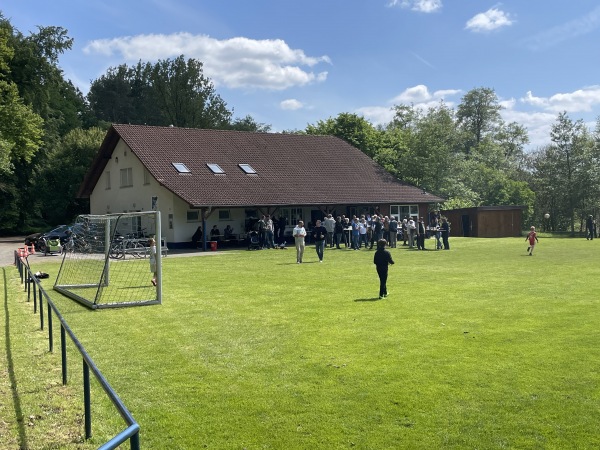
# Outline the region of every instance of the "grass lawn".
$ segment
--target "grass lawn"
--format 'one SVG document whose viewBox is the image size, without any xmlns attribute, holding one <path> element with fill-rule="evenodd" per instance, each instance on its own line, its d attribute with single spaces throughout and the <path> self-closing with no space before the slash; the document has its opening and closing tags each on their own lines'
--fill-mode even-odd
<svg viewBox="0 0 600 450">
<path fill-rule="evenodd" d="M 396 264 L 390 268 L 388 299 L 378 300 L 378 280 L 372 260 L 374 251 L 326 250 L 324 262 L 319 265 L 313 246 L 307 246 L 303 265 L 295 264 L 295 251 L 226 251 L 191 257 L 163 259 L 164 297 L 162 305 L 110 310 L 92 311 L 50 290 L 53 299 L 98 366 L 141 426 L 142 449 L 325 449 L 348 448 L 371 449 L 505 449 L 595 449 L 600 447 L 600 313 L 598 263 L 599 241 L 541 238 L 533 257 L 527 256 L 525 238 L 485 239 L 451 238 L 452 250 L 421 252 L 404 248 L 390 249 Z M 119 430 L 120 418 L 113 419 L 97 385 L 92 385 L 94 443 L 98 445 Z M 80 390 L 81 361 L 74 349 L 69 349 L 69 389 Z M 59 266 L 42 257 L 29 259 L 34 269 L 52 274 L 43 284 L 51 287 Z M 60 384 L 59 349 L 53 355 L 41 354 L 37 358 L 57 360 L 53 379 Z M 39 319 L 31 314 L 28 324 L 20 324 L 30 335 Z M 80 401 L 77 411 L 64 411 L 68 416 L 83 415 Z M 32 312 L 24 300 L 10 298 Z M 47 346 L 43 333 L 35 336 Z"/>
</svg>

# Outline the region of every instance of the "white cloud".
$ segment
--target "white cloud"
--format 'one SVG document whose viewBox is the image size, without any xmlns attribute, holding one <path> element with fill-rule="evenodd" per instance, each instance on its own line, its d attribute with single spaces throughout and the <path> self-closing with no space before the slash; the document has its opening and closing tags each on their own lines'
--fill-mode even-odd
<svg viewBox="0 0 600 450">
<path fill-rule="evenodd" d="M 477 14 L 466 22 L 465 29 L 475 32 L 489 32 L 503 27 L 512 25 L 514 22 L 508 14 L 496 8 L 492 8 L 485 12 Z"/>
<path fill-rule="evenodd" d="M 592 112 L 595 106 L 600 105 L 600 85 L 594 85 L 568 93 L 558 93 L 548 97 L 535 97 L 529 90 L 524 97 L 520 99 L 521 102 L 547 111 L 556 113 L 564 111 L 571 112 Z"/>
<path fill-rule="evenodd" d="M 437 103 L 441 100 L 444 100 L 448 97 L 459 94 L 461 90 L 440 90 L 430 93 L 426 85 L 418 85 L 407 89 L 390 101 L 395 104 L 401 103 L 402 104 L 410 104 Z"/>
<path fill-rule="evenodd" d="M 281 102 L 280 103 L 280 108 L 284 110 L 296 110 L 300 109 L 304 107 L 303 103 L 295 99 L 288 99 Z"/>
<path fill-rule="evenodd" d="M 584 16 L 567 22 L 561 25 L 552 28 L 536 35 L 526 40 L 525 43 L 531 50 L 537 50 L 553 46 L 559 43 L 576 37 L 585 34 L 589 33 L 600 27 L 600 6 L 594 9 Z"/>
<path fill-rule="evenodd" d="M 391 107 L 375 106 L 368 106 L 359 108 L 355 112 L 360 115 L 361 115 L 370 122 L 374 125 L 385 125 L 391 122 L 394 117 L 394 112 Z"/>
<path fill-rule="evenodd" d="M 510 101 L 502 104 L 506 107 L 500 113 L 503 120 L 507 123 L 515 122 L 524 127 L 527 131 L 530 141 L 528 148 L 533 149 L 550 143 L 550 133 L 552 125 L 556 119 L 556 115 L 548 112 L 530 111 L 518 111 L 512 108 L 518 104 L 514 101 Z"/>
<path fill-rule="evenodd" d="M 168 35 L 160 34 L 139 35 L 91 41 L 84 49 L 85 53 L 110 57 L 117 54 L 130 63 L 135 63 L 140 60 L 151 61 L 176 57 L 183 54 L 187 58 L 194 58 L 204 62 L 204 73 L 217 85 L 222 85 L 232 88 L 242 88 L 280 90 L 325 81 L 327 77 L 327 72 L 315 73 L 305 67 L 311 68 L 321 63 L 332 63 L 327 56 L 314 57 L 308 56 L 301 50 L 291 48 L 282 40 L 255 40 L 242 37 L 220 40 L 204 35 L 193 35 L 189 33 L 176 33 Z"/>
<path fill-rule="evenodd" d="M 407 8 L 417 12 L 430 13 L 438 11 L 442 8 L 442 0 L 390 0 L 388 4 L 391 7 L 400 5 L 403 8 Z"/>
<path fill-rule="evenodd" d="M 405 104 L 411 105 L 415 108 L 426 112 L 430 108 L 439 107 L 440 101 L 444 101 L 445 105 L 452 108 L 455 104 L 449 98 L 459 94 L 463 91 L 456 89 L 437 90 L 430 94 L 428 87 L 424 85 L 418 85 L 407 89 L 397 96 L 393 98 L 388 102 L 391 106 L 368 106 L 357 109 L 356 112 L 363 115 L 368 120 L 375 125 L 385 125 L 392 121 L 395 113 L 392 108 L 395 105 Z"/>
</svg>

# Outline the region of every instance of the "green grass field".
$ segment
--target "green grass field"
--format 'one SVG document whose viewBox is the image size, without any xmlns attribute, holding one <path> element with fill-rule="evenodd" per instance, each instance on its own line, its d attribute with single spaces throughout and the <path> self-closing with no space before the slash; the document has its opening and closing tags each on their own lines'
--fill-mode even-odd
<svg viewBox="0 0 600 450">
<path fill-rule="evenodd" d="M 453 238 L 450 251 L 391 249 L 396 264 L 390 268 L 388 299 L 378 300 L 378 279 L 372 262 L 373 251 L 326 250 L 324 263 L 318 265 L 314 247 L 307 247 L 303 265 L 296 265 L 294 248 L 283 251 L 225 251 L 194 257 L 168 257 L 163 260 L 164 298 L 161 306 L 92 311 L 51 291 L 51 296 L 100 369 L 141 426 L 142 449 L 332 449 L 341 448 L 376 449 L 595 449 L 600 447 L 600 317 L 598 256 L 600 241 L 541 238 L 533 257 L 527 256 L 525 238 L 485 239 Z M 10 333 L 28 334 L 47 347 L 47 338 L 22 294 L 14 295 L 17 271 L 7 267 L 4 315 L 12 318 Z M 93 440 L 95 447 L 123 428 L 119 417 L 111 419 L 111 410 L 97 386 L 93 385 Z M 81 363 L 74 348 L 69 348 L 69 396 L 77 409 L 61 411 L 83 435 L 82 406 L 79 399 Z M 61 389 L 59 349 L 53 354 L 35 350 L 33 365 L 54 361 L 53 374 L 43 373 L 52 385 L 36 391 L 37 397 Z M 33 258 L 31 267 L 57 276 L 58 266 L 42 258 Z M 30 447 L 37 448 L 85 448 L 71 432 L 62 447 Z M 16 346 L 16 339 L 7 332 L 3 338 Z M 25 390 L 32 380 L 17 380 Z M 27 417 L 25 406 L 34 400 L 23 400 L 21 408 Z M 25 349 L 11 349 L 12 359 Z M 25 427 L 27 438 L 35 427 Z M 5 433 L 16 433 L 7 425 Z"/>
</svg>

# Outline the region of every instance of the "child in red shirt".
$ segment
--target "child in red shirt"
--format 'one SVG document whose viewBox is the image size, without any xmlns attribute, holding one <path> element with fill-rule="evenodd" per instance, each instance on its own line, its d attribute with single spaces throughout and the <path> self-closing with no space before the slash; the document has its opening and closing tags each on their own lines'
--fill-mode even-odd
<svg viewBox="0 0 600 450">
<path fill-rule="evenodd" d="M 529 256 L 533 256 L 532 255 L 536 242 L 539 242 L 536 231 L 534 226 L 531 226 L 531 230 L 528 234 L 525 240 L 529 240 L 529 246 L 527 250 L 529 252 Z"/>
</svg>

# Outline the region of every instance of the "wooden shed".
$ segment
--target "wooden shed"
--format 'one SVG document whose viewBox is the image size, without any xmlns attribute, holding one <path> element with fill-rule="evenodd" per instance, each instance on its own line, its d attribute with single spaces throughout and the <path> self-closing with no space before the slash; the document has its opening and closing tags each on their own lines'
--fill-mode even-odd
<svg viewBox="0 0 600 450">
<path fill-rule="evenodd" d="M 441 210 L 441 215 L 447 217 L 451 225 L 451 235 L 455 236 L 472 237 L 518 237 L 522 235 L 522 223 L 524 206 L 481 206 L 476 207 L 447 210 Z"/>
</svg>

